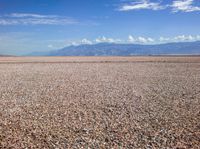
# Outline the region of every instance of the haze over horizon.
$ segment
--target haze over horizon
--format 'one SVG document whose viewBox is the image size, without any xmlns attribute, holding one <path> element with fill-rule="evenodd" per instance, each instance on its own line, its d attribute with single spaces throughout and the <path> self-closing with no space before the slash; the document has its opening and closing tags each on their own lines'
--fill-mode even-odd
<svg viewBox="0 0 200 149">
<path fill-rule="evenodd" d="M 196 0 L 156 0 L 100 0 L 102 1 L 88 0 L 83 1 L 81 0 L 68 1 L 62 0 L 57 1 L 55 0 L 2 0 L 0 2 L 0 54 L 4 54 L 21 55 L 33 52 L 45 52 L 60 49 L 69 45 L 90 44 L 94 44 L 103 42 L 114 43 L 152 44 L 175 42 L 196 41 L 200 40 L 200 32 L 199 28 L 200 24 L 200 19 L 198 19 L 200 14 L 200 1 Z"/>
</svg>

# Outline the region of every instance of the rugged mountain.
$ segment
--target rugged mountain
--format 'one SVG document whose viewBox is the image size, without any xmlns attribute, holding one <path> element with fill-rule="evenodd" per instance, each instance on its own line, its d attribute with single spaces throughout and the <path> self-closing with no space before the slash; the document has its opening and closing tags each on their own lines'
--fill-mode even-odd
<svg viewBox="0 0 200 149">
<path fill-rule="evenodd" d="M 186 54 L 193 55 L 200 54 L 200 41 L 195 41 L 197 42 L 188 42 L 170 43 L 153 45 L 149 45 L 129 44 L 120 44 L 108 43 L 104 43 L 89 45 L 70 46 L 59 50 L 52 51 L 45 53 L 33 53 L 30 55 L 40 56 L 38 55 L 53 56 L 120 56 L 141 55 L 177 55 Z"/>
</svg>

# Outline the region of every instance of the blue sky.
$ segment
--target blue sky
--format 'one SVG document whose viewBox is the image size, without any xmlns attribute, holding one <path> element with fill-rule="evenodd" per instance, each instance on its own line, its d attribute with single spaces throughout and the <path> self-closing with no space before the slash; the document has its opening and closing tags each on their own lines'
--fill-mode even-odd
<svg viewBox="0 0 200 149">
<path fill-rule="evenodd" d="M 193 41 L 200 40 L 200 0 L 115 0 L 0 0 L 0 54 L 12 54 L 21 55 L 33 52 L 34 51 L 47 51 L 62 48 L 69 45 L 92 44 L 103 42 L 126 43 L 153 44 L 169 42 L 186 41 Z"/>
</svg>

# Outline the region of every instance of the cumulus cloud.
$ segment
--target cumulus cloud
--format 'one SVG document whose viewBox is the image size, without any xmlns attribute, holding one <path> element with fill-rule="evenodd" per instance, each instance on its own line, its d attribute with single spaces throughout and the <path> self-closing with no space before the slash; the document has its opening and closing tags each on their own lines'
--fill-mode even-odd
<svg viewBox="0 0 200 149">
<path fill-rule="evenodd" d="M 170 41 L 170 38 L 166 37 L 160 37 L 159 40 L 161 42 L 166 42 Z"/>
<path fill-rule="evenodd" d="M 105 43 L 103 42 L 107 43 L 105 42 L 110 43 L 118 43 L 122 41 L 119 39 L 107 38 L 104 36 L 96 39 L 95 38 L 95 42 L 98 43 Z"/>
<path fill-rule="evenodd" d="M 129 43 L 134 44 L 156 44 L 163 43 L 180 42 L 185 42 L 200 41 L 200 35 L 179 35 L 171 37 L 163 37 L 163 36 L 156 38 L 140 36 L 134 36 L 130 35 L 129 34 L 128 39 L 109 38 L 108 38 L 104 36 L 97 38 L 93 40 L 90 40 L 86 38 L 84 38 L 81 40 L 76 41 L 72 41 L 71 40 L 70 45 L 76 45 L 87 44 L 92 45 L 90 44 L 107 43 L 116 43 L 125 44 Z"/>
<path fill-rule="evenodd" d="M 136 39 L 131 35 L 128 36 L 128 41 L 132 43 L 136 42 Z"/>
<path fill-rule="evenodd" d="M 177 12 L 180 11 L 185 12 L 200 11 L 200 7 L 196 6 L 193 5 L 194 1 L 195 0 L 175 0 L 177 1 L 173 1 L 172 5 L 171 5 L 173 12 Z"/>
<path fill-rule="evenodd" d="M 131 43 L 145 43 L 143 44 L 148 43 L 153 43 L 155 40 L 153 38 L 147 37 L 140 37 L 142 36 L 138 37 L 134 37 L 131 35 L 129 35 L 128 38 L 128 42 Z"/>
<path fill-rule="evenodd" d="M 81 43 L 84 44 L 93 44 L 93 42 L 85 38 L 81 40 Z"/>
<path fill-rule="evenodd" d="M 84 39 L 73 41 L 68 41 L 67 44 L 70 45 L 76 46 L 84 44 L 90 45 L 95 43 L 94 42 L 86 38 L 82 38 Z"/>
<path fill-rule="evenodd" d="M 11 13 L 13 14 L 9 14 L 2 16 L 0 16 L 0 25 L 61 25 L 74 24 L 78 23 L 77 21 L 71 18 L 65 17 L 66 16 L 49 15 L 32 14 L 24 13 Z"/>
<path fill-rule="evenodd" d="M 163 43 L 172 42 L 184 42 L 195 41 L 199 41 L 200 39 L 200 35 L 178 35 L 174 37 L 161 37 L 159 38 L 159 42 Z"/>
<path fill-rule="evenodd" d="M 156 10 L 160 10 L 165 8 L 164 6 L 160 5 L 160 3 L 155 2 L 151 2 L 148 0 L 142 0 L 135 2 L 130 2 L 132 3 L 122 5 L 119 9 L 119 11 L 123 11 L 138 10 L 145 9 Z"/>
<path fill-rule="evenodd" d="M 79 46 L 77 45 L 86 44 L 91 45 L 91 44 L 106 43 L 126 43 L 124 42 L 120 39 L 108 38 L 104 36 L 101 37 L 99 37 L 93 40 L 90 40 L 86 38 L 84 38 L 80 40 L 70 42 L 70 45 Z"/>
<path fill-rule="evenodd" d="M 144 37 L 138 37 L 137 41 L 141 43 L 147 43 L 149 41 Z"/>
<path fill-rule="evenodd" d="M 129 35 L 128 38 L 127 42 L 129 43 L 144 44 L 151 44 L 162 43 L 177 42 L 185 42 L 196 41 L 200 41 L 200 35 L 178 35 L 174 37 L 162 37 L 162 36 L 158 38 L 144 37 L 140 36 L 138 37 L 134 37 L 131 35 Z"/>
<path fill-rule="evenodd" d="M 58 48 L 62 43 L 62 47 L 65 47 L 71 45 L 76 46 L 85 44 L 90 45 L 101 43 L 116 43 L 125 44 L 129 43 L 134 44 L 155 44 L 162 43 L 179 42 L 185 42 L 196 41 L 200 41 L 200 35 L 178 35 L 174 37 L 164 37 L 162 36 L 158 38 L 146 37 L 141 36 L 135 37 L 129 34 L 128 39 L 126 39 L 110 38 L 104 37 L 106 36 L 99 37 L 93 40 L 91 39 L 84 38 L 79 40 L 73 41 L 59 40 L 53 41 L 53 44 L 50 43 L 48 46 L 48 48 L 53 49 L 60 49 Z"/>
<path fill-rule="evenodd" d="M 149 37 L 148 39 L 147 37 L 147 41 L 150 42 L 154 42 L 155 40 L 154 39 Z"/>
<path fill-rule="evenodd" d="M 196 37 L 191 35 L 185 36 L 187 35 L 181 35 L 174 37 L 174 40 L 177 41 L 192 41 L 196 40 Z"/>
</svg>

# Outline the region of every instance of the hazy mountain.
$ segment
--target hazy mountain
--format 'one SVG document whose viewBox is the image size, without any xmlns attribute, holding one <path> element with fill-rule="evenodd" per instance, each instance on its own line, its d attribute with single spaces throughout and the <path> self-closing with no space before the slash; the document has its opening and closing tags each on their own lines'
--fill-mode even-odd
<svg viewBox="0 0 200 149">
<path fill-rule="evenodd" d="M 165 44 L 149 45 L 129 44 L 121 44 L 107 43 L 103 43 L 91 45 L 87 45 L 71 46 L 63 48 L 63 49 L 52 51 L 45 53 L 33 53 L 30 55 L 37 56 L 41 55 L 46 56 L 119 56 L 140 55 L 164 55 L 187 54 L 191 55 L 200 54 L 200 41 L 195 41 L 197 42 L 189 42 L 169 43 Z"/>
<path fill-rule="evenodd" d="M 13 55 L 6 55 L 0 54 L 0 57 L 13 57 Z"/>
</svg>

